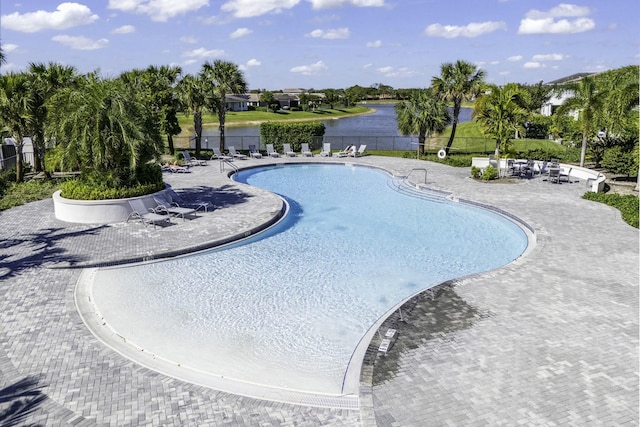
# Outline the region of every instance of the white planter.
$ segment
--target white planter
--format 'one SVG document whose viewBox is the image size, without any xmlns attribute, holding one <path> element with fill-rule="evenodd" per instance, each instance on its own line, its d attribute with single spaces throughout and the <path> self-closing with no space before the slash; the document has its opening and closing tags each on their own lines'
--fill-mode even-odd
<svg viewBox="0 0 640 427">
<path fill-rule="evenodd" d="M 146 207 L 151 208 L 155 207 L 156 203 L 153 199 L 153 194 L 134 198 L 103 200 L 80 200 L 68 199 L 61 197 L 60 191 L 56 191 L 53 195 L 55 217 L 61 221 L 77 223 L 94 224 L 106 224 L 126 221 L 133 209 L 129 205 L 130 200 L 140 199 L 144 201 Z"/>
</svg>

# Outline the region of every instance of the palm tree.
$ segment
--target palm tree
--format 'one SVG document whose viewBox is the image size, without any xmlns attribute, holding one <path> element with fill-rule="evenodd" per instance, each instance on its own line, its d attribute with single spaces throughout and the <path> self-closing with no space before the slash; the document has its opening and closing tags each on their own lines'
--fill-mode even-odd
<svg viewBox="0 0 640 427">
<path fill-rule="evenodd" d="M 31 63 L 29 71 L 29 90 L 30 106 L 32 110 L 30 128 L 30 132 L 33 137 L 34 151 L 34 164 L 36 172 L 45 170 L 45 157 L 46 145 L 44 137 L 44 129 L 47 118 L 47 111 L 46 104 L 49 98 L 53 96 L 57 91 L 65 87 L 72 85 L 77 77 L 77 73 L 74 67 L 54 63 L 50 63 L 46 65 L 42 63 Z"/>
<path fill-rule="evenodd" d="M 244 94 L 247 90 L 247 84 L 243 74 L 237 64 L 227 61 L 219 60 L 215 60 L 213 64 L 205 61 L 201 73 L 202 78 L 211 85 L 209 87 L 210 91 L 207 94 L 207 103 L 210 109 L 216 112 L 219 121 L 220 141 L 220 150 L 223 151 L 225 146 L 226 94 Z"/>
<path fill-rule="evenodd" d="M 202 110 L 205 104 L 206 97 L 205 92 L 205 86 L 200 76 L 187 75 L 182 78 L 177 87 L 179 96 L 181 99 L 187 113 L 192 112 L 194 116 L 194 125 L 196 157 L 200 158 L 201 147 L 202 125 Z"/>
<path fill-rule="evenodd" d="M 578 117 L 582 134 L 582 142 L 580 162 L 580 167 L 584 166 L 586 154 L 586 149 L 589 138 L 593 137 L 595 133 L 595 119 L 604 102 L 604 97 L 607 92 L 599 91 L 595 80 L 592 76 L 588 76 L 581 79 L 579 82 L 565 85 L 560 92 L 572 94 L 566 100 L 563 105 L 559 107 L 558 113 L 563 114 L 574 111 L 578 113 Z"/>
<path fill-rule="evenodd" d="M 511 83 L 501 88 L 495 85 L 488 85 L 486 88 L 486 94 L 479 97 L 475 104 L 473 115 L 482 128 L 484 134 L 496 140 L 496 146 L 495 155 L 497 159 L 501 152 L 508 151 L 509 145 L 517 130 L 523 132 L 525 123 L 529 114 L 526 107 L 530 101 L 527 91 L 523 90 L 516 84 Z"/>
<path fill-rule="evenodd" d="M 28 135 L 31 111 L 27 94 L 28 88 L 28 76 L 24 73 L 11 73 L 0 75 L 0 120 L 8 131 L 10 136 L 15 140 L 16 156 L 16 182 L 20 182 L 23 180 L 22 157 L 23 141 L 25 136 Z"/>
<path fill-rule="evenodd" d="M 411 93 L 408 100 L 399 103 L 395 106 L 398 125 L 398 129 L 402 135 L 418 135 L 418 151 L 419 155 L 424 155 L 425 138 L 431 133 L 438 133 L 444 131 L 450 120 L 448 109 L 445 102 L 437 98 L 430 89 L 415 90 Z"/>
<path fill-rule="evenodd" d="M 432 77 L 432 86 L 435 94 L 442 99 L 453 103 L 453 113 L 452 130 L 446 148 L 448 154 L 453 143 L 462 102 L 465 100 L 469 101 L 475 98 L 479 94 L 484 82 L 484 71 L 479 69 L 473 64 L 460 60 L 455 63 L 446 63 L 441 65 L 441 77 Z"/>
<path fill-rule="evenodd" d="M 102 80 L 94 75 L 81 79 L 77 88 L 70 87 L 61 90 L 48 101 L 49 116 L 46 132 L 47 136 L 55 140 L 62 151 L 62 159 L 65 169 L 80 169 L 84 171 L 94 171 L 104 175 L 112 174 L 121 177 L 134 171 L 137 165 L 145 163 L 157 156 L 162 146 L 162 141 L 157 126 L 152 124 L 144 106 L 138 102 L 121 80 Z"/>
</svg>

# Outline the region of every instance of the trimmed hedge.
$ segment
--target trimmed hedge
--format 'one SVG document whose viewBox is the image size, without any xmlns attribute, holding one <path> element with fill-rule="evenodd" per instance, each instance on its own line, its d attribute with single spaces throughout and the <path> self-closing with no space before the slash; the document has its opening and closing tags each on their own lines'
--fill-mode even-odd
<svg viewBox="0 0 640 427">
<path fill-rule="evenodd" d="M 620 211 L 624 221 L 635 228 L 639 228 L 639 215 L 640 205 L 639 198 L 634 195 L 622 195 L 614 193 L 610 194 L 604 193 L 598 193 L 588 192 L 583 195 L 583 199 L 599 202 L 614 207 Z"/>
<path fill-rule="evenodd" d="M 263 122 L 260 126 L 260 130 L 261 138 L 264 144 L 273 144 L 275 150 L 281 152 L 284 143 L 291 143 L 291 149 L 297 152 L 301 150 L 301 143 L 308 143 L 311 150 L 316 150 L 322 148 L 322 142 L 325 131 L 325 125 L 321 122 Z"/>
</svg>

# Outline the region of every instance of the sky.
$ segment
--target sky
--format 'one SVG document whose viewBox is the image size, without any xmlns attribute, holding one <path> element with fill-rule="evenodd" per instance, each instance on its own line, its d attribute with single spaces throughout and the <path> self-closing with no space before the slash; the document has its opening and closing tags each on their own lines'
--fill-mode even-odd
<svg viewBox="0 0 640 427">
<path fill-rule="evenodd" d="M 440 75 L 441 64 L 461 60 L 473 63 L 484 71 L 488 82 L 500 85 L 512 82 L 529 84 L 552 81 L 578 72 L 597 72 L 640 63 L 640 0 L 583 0 L 573 3 L 543 0 L 137 0 L 84 0 L 65 2 L 50 0 L 0 0 L 0 41 L 6 60 L 0 72 L 27 71 L 29 64 L 54 62 L 73 66 L 81 73 L 99 70 L 103 77 L 116 77 L 122 72 L 151 65 L 180 66 L 184 74 L 197 74 L 205 62 L 220 59 L 237 64 L 243 72 L 250 89 L 280 90 L 287 88 L 321 89 L 384 84 L 397 89 L 430 87 L 432 77 Z"/>
</svg>

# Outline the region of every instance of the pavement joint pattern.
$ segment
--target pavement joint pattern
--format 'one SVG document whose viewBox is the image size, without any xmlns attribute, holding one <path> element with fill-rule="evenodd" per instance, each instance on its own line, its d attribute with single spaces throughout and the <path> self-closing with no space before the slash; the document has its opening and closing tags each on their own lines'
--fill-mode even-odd
<svg viewBox="0 0 640 427">
<path fill-rule="evenodd" d="M 94 337 L 83 324 L 74 302 L 74 288 L 83 268 L 181 254 L 203 249 L 273 220 L 282 210 L 281 198 L 262 190 L 231 181 L 215 162 L 192 168 L 189 174 L 165 174 L 165 180 L 186 199 L 209 202 L 215 208 L 190 221 L 175 220 L 168 227 L 147 227 L 135 222 L 105 225 L 69 224 L 55 219 L 51 198 L 0 212 L 0 362 L 0 425 L 62 426 L 348 426 L 623 425 L 639 425 L 638 329 L 639 231 L 624 223 L 616 209 L 582 199 L 585 183 L 550 184 L 538 178 L 507 183 L 482 183 L 470 180 L 468 168 L 455 168 L 424 161 L 367 156 L 347 161 L 381 168 L 396 176 L 406 176 L 416 167 L 429 169 L 427 186 L 434 191 L 494 207 L 521 219 L 535 231 L 535 247 L 526 256 L 502 268 L 453 281 L 440 289 L 434 299 L 426 292 L 408 301 L 402 315 L 391 313 L 380 330 L 393 326 L 399 334 L 386 356 L 377 352 L 378 338 L 372 339 L 361 370 L 360 410 L 301 406 L 260 400 L 213 390 L 165 376 L 123 357 Z M 300 162 L 346 162 L 342 159 L 312 158 L 236 160 L 238 166 Z"/>
</svg>

